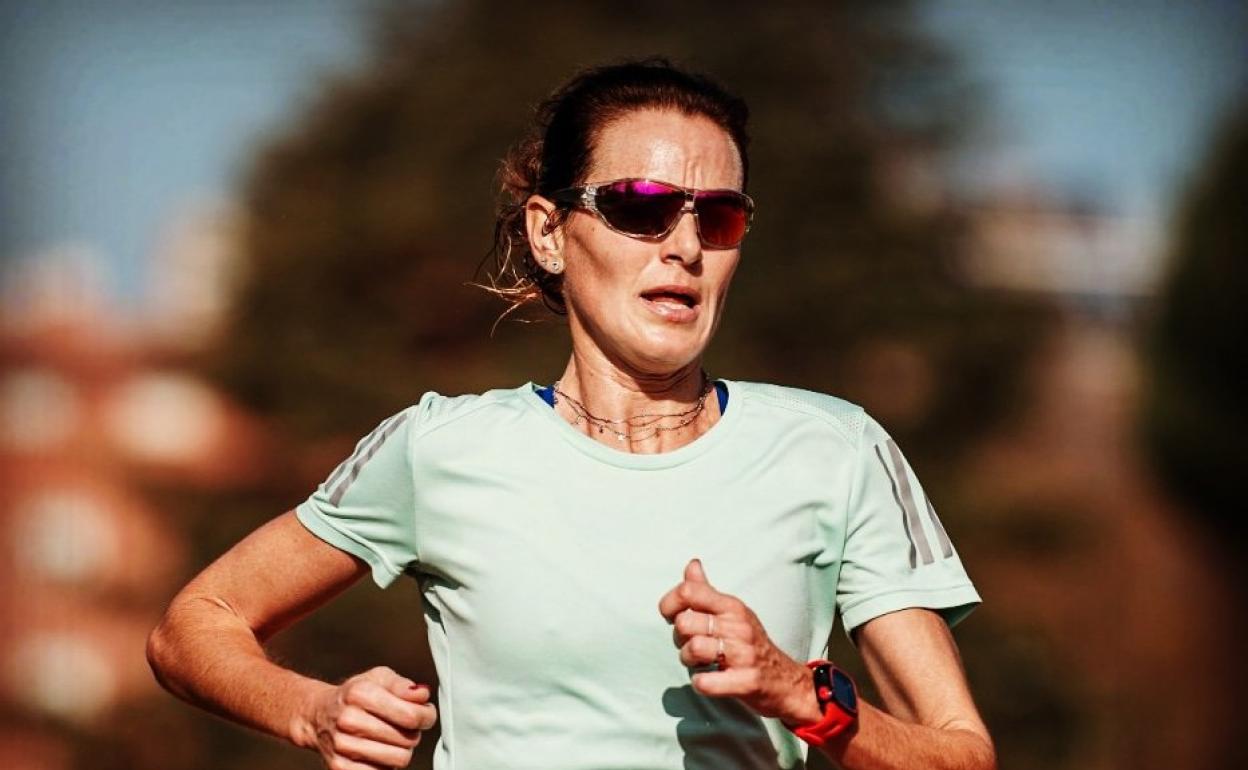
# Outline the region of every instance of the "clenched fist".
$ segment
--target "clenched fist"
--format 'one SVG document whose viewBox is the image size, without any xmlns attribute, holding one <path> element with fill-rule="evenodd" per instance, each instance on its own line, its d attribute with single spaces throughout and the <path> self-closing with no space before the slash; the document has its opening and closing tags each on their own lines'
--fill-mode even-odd
<svg viewBox="0 0 1248 770">
<path fill-rule="evenodd" d="M 330 770 L 383 770 L 406 767 L 410 763 L 414 747 L 419 743 L 422 732 L 436 724 L 436 707 L 431 704 L 429 686 L 416 683 L 383 665 L 350 678 L 336 687 L 327 689 L 312 702 L 309 720 L 315 735 L 315 745 Z"/>
<path fill-rule="evenodd" d="M 686 567 L 683 580 L 661 598 L 658 611 L 674 626 L 673 638 L 683 664 L 692 668 L 716 664 L 717 670 L 696 672 L 692 678 L 693 688 L 704 696 L 736 697 L 761 716 L 779 718 L 787 724 L 803 724 L 819 720 L 821 716 L 807 667 L 787 655 L 772 642 L 755 613 L 739 598 L 719 591 L 710 584 L 699 561 L 694 558 Z"/>
</svg>

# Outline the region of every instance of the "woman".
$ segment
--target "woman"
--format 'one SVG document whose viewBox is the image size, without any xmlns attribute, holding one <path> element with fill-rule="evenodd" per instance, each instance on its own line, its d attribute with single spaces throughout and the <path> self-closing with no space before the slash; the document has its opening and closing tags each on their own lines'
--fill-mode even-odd
<svg viewBox="0 0 1248 770">
<path fill-rule="evenodd" d="M 558 381 L 453 398 L 432 394 L 380 424 L 302 505 L 255 531 L 198 576 L 175 598 L 148 648 L 160 681 L 179 696 L 320 753 L 330 768 L 405 767 L 423 730 L 442 718 L 437 768 L 769 768 L 801 766 L 810 743 L 845 768 L 993 768 L 993 746 L 971 700 L 948 627 L 979 601 L 945 532 L 894 441 L 858 407 L 833 397 L 776 386 L 707 378 L 700 360 L 717 326 L 750 219 L 745 105 L 713 83 L 657 61 L 583 71 L 542 105 L 535 131 L 504 163 L 505 204 L 496 233 L 504 295 L 516 303 L 540 300 L 567 315 L 572 356 Z M 405 572 L 420 581 L 439 683 L 437 712 L 428 689 L 388 669 L 373 669 L 336 685 L 309 679 L 266 660 L 261 642 L 370 572 L 383 587 Z M 837 609 L 861 651 L 887 711 L 857 699 L 851 679 L 822 657 Z"/>
</svg>

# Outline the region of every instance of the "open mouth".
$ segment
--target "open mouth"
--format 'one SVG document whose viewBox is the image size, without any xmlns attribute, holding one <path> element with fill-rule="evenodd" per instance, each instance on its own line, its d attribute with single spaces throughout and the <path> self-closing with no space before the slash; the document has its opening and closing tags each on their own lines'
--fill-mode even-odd
<svg viewBox="0 0 1248 770">
<path fill-rule="evenodd" d="M 694 290 L 675 286 L 663 286 L 641 293 L 642 298 L 652 303 L 663 305 L 692 308 L 699 303 L 699 296 Z"/>
</svg>

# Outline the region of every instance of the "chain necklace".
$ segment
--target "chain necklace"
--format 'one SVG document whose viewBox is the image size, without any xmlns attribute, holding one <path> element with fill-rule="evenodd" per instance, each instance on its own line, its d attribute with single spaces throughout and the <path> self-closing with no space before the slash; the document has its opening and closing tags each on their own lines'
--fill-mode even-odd
<svg viewBox="0 0 1248 770">
<path fill-rule="evenodd" d="M 599 434 L 610 432 L 621 442 L 628 440 L 638 441 L 652 437 L 661 432 L 677 430 L 691 424 L 704 410 L 707 397 L 713 389 L 712 382 L 703 371 L 704 386 L 695 405 L 685 411 L 674 413 L 645 413 L 622 419 L 610 419 L 595 415 L 581 402 L 560 389 L 560 381 L 556 380 L 551 390 L 556 394 L 555 403 L 561 398 L 566 401 L 576 416 L 573 425 L 584 423 L 597 428 Z M 671 425 L 659 425 L 660 420 L 676 418 L 677 422 Z"/>
</svg>

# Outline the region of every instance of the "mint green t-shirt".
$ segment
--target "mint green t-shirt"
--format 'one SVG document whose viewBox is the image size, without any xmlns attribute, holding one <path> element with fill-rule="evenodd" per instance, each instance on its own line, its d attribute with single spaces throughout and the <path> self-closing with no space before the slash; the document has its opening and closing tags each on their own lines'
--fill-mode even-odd
<svg viewBox="0 0 1248 770">
<path fill-rule="evenodd" d="M 528 385 L 451 398 L 433 393 L 379 425 L 297 510 L 298 518 L 317 536 L 367 562 L 381 587 L 405 572 L 419 581 L 439 683 L 437 699 L 442 731 L 433 766 L 438 770 L 724 770 L 803 767 L 807 748 L 776 720 L 760 718 L 737 699 L 704 697 L 694 691 L 657 602 L 680 581 L 687 561 L 700 557 L 711 584 L 750 605 L 777 646 L 799 662 L 824 656 L 836 612 L 847 630 L 898 608 L 923 607 L 939 610 L 952 625 L 980 600 L 924 491 L 894 441 L 862 408 L 832 396 L 773 385 L 728 381 L 729 407 L 714 427 L 688 445 L 663 454 L 629 454 L 594 441 L 569 425 Z"/>
</svg>

